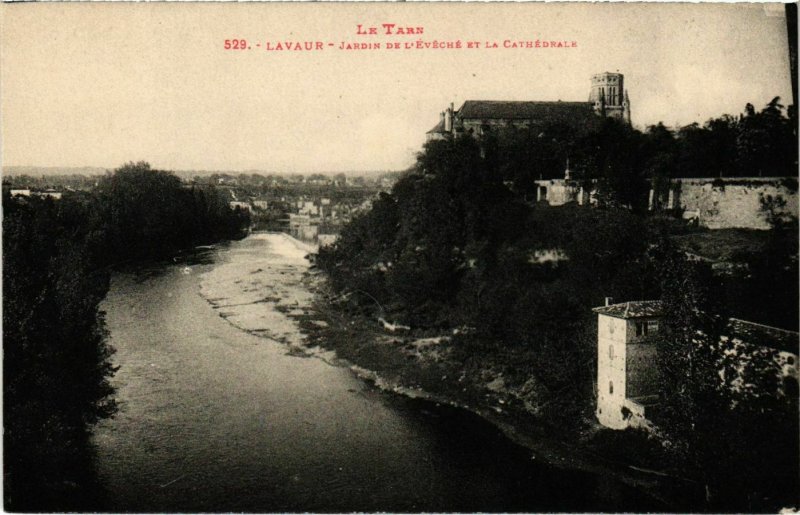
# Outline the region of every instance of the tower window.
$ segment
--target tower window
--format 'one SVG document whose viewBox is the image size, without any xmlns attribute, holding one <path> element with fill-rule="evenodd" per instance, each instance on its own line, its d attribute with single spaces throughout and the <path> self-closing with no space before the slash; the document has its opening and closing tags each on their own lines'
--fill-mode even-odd
<svg viewBox="0 0 800 515">
<path fill-rule="evenodd" d="M 638 321 L 635 323 L 636 333 L 637 337 L 647 336 L 649 334 L 653 334 L 658 332 L 659 326 L 659 322 L 656 320 L 649 320 L 645 321 Z"/>
<path fill-rule="evenodd" d="M 613 381 L 609 381 L 609 393 L 610 395 L 613 394 Z"/>
<path fill-rule="evenodd" d="M 609 359 L 613 360 L 614 358 L 614 349 L 613 345 L 609 345 Z"/>
</svg>

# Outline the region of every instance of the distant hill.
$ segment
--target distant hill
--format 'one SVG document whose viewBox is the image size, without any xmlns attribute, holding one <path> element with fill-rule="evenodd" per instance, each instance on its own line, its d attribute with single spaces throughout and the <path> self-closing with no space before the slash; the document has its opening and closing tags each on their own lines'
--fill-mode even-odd
<svg viewBox="0 0 800 515">
<path fill-rule="evenodd" d="M 56 167 L 34 166 L 7 166 L 2 168 L 3 175 L 12 176 L 28 175 L 33 177 L 67 175 L 103 175 L 108 171 L 113 171 L 114 167 L 109 168 L 97 167 Z M 270 175 L 277 176 L 288 176 L 293 174 L 289 173 L 261 170 L 246 170 L 242 171 L 222 170 L 170 170 L 181 178 L 190 179 L 196 176 L 206 177 L 214 174 L 236 176 L 243 174 L 256 174 L 266 176 Z M 393 171 L 376 171 L 313 172 L 323 175 L 332 176 L 342 173 L 349 177 L 360 176 L 370 176 L 374 177 L 389 176 L 398 176 L 403 172 Z"/>
<path fill-rule="evenodd" d="M 7 166 L 2 168 L 3 175 L 18 175 L 41 176 L 72 175 L 103 175 L 112 169 L 97 167 L 54 167 L 32 166 Z"/>
</svg>

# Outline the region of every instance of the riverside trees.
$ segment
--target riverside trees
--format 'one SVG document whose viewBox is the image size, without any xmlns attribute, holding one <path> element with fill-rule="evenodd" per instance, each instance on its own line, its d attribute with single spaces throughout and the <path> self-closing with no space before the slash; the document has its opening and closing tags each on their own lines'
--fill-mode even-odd
<svg viewBox="0 0 800 515">
<path fill-rule="evenodd" d="M 214 190 L 185 189 L 172 174 L 150 170 L 146 163 L 127 164 L 103 179 L 98 190 L 87 194 L 66 195 L 60 200 L 32 198 L 3 198 L 3 262 L 4 492 L 5 508 L 17 511 L 84 510 L 93 506 L 80 504 L 81 492 L 88 490 L 88 439 L 93 423 L 114 414 L 116 407 L 110 380 L 115 370 L 110 360 L 114 350 L 107 343 L 103 315 L 98 306 L 108 290 L 110 266 L 123 261 L 165 258 L 178 249 L 241 235 L 246 228 L 247 214 L 231 210 Z"/>
<path fill-rule="evenodd" d="M 23 202 L 5 199 L 3 227 L 3 334 L 5 506 L 10 510 L 44 511 L 55 508 L 58 490 L 65 494 L 63 509 L 81 509 L 80 505 L 69 505 L 76 495 L 68 485 L 83 482 L 85 469 L 81 466 L 90 425 L 116 411 L 109 380 L 114 371 L 109 358 L 114 350 L 106 344 L 103 319 L 98 307 L 108 288 L 108 274 L 100 270 L 86 239 L 72 237 L 72 229 L 53 200 L 27 199 Z"/>
</svg>

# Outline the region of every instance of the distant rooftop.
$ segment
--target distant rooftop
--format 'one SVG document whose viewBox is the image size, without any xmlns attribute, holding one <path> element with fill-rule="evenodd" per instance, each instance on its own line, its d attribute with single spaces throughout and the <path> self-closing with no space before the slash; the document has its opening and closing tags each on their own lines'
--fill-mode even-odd
<svg viewBox="0 0 800 515">
<path fill-rule="evenodd" d="M 796 354 L 800 354 L 800 335 L 796 332 L 781 329 L 773 327 L 732 318 L 729 320 L 728 331 L 729 337 L 739 339 L 748 344 L 757 345 L 771 348 Z"/>
<path fill-rule="evenodd" d="M 662 302 L 658 300 L 650 300 L 646 301 L 633 301 L 594 308 L 593 311 L 599 314 L 625 319 L 662 316 L 663 312 Z"/>
</svg>

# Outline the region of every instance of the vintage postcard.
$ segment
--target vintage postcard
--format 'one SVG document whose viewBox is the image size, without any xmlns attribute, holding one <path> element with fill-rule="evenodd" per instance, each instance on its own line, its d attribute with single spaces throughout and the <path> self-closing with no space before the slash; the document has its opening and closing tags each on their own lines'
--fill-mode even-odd
<svg viewBox="0 0 800 515">
<path fill-rule="evenodd" d="M 798 212 L 797 5 L 773 3 L 86 3 L 5 3 L 1 4 L 0 123 L 2 150 L 3 503 L 7 512 L 771 512 L 798 510 Z"/>
</svg>

